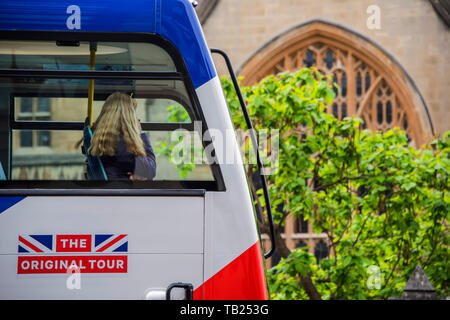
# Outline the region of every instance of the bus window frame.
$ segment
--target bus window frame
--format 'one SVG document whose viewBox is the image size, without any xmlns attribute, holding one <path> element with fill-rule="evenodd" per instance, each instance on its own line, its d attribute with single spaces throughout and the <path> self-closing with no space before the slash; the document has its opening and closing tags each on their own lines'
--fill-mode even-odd
<svg viewBox="0 0 450 320">
<path fill-rule="evenodd" d="M 202 121 L 202 136 L 208 129 L 197 95 L 182 55 L 171 42 L 154 33 L 94 32 L 42 31 L 0 31 L 0 40 L 56 41 L 62 39 L 69 41 L 81 41 L 141 43 L 150 43 L 158 46 L 167 52 L 175 64 L 176 72 L 154 71 L 110 71 L 64 70 L 0 69 L 0 78 L 55 78 L 102 79 L 163 80 L 178 80 L 183 82 L 187 91 L 194 114 L 194 119 L 190 113 L 191 123 L 142 123 L 142 131 L 168 131 L 179 129 L 194 130 L 194 121 Z M 163 180 L 139 182 L 122 181 L 54 180 L 8 180 L 0 181 L 0 195 L 6 195 L 19 190 L 24 195 L 33 193 L 31 189 L 38 189 L 42 190 L 36 195 L 49 195 L 54 194 L 63 195 L 80 194 L 80 189 L 98 190 L 102 194 L 109 193 L 100 190 L 110 190 L 111 194 L 142 195 L 142 190 L 147 190 L 151 194 L 156 194 L 152 190 L 175 190 L 179 189 L 188 190 L 227 191 L 220 167 L 215 158 L 210 166 L 214 181 L 176 180 Z M 16 121 L 14 111 L 14 92 L 10 98 L 9 116 L 3 121 L 7 122 L 9 164 L 7 164 L 7 176 L 11 178 L 12 148 L 12 130 L 83 130 L 83 123 L 79 122 L 44 121 Z M 207 147 L 206 142 L 202 140 L 203 149 Z M 215 155 L 214 149 L 211 154 Z M 119 191 L 126 189 L 126 192 Z"/>
<path fill-rule="evenodd" d="M 84 126 L 84 122 L 78 121 L 62 121 L 40 120 L 21 120 L 16 118 L 17 112 L 16 114 L 15 98 L 21 98 L 25 97 L 38 98 L 46 97 L 53 98 L 88 98 L 81 95 L 62 96 L 48 94 L 40 92 L 29 91 L 26 93 L 21 93 L 17 95 L 13 93 L 10 96 L 9 122 L 12 130 L 47 130 L 83 130 Z M 178 129 L 184 129 L 190 131 L 194 131 L 194 123 L 191 119 L 197 120 L 195 115 L 185 101 L 180 100 L 176 101 L 174 97 L 170 96 L 163 96 L 159 95 L 153 97 L 149 95 L 142 95 L 138 98 L 160 98 L 174 101 L 185 108 L 186 113 L 188 114 L 191 121 L 189 122 L 147 122 L 141 121 L 141 126 L 144 131 L 172 131 Z M 94 94 L 94 101 L 106 101 L 107 96 L 100 94 Z"/>
</svg>

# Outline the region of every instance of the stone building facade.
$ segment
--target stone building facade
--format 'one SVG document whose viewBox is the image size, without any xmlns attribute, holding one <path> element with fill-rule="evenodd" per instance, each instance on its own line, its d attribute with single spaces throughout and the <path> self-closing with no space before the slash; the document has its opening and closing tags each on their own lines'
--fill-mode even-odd
<svg viewBox="0 0 450 320">
<path fill-rule="evenodd" d="M 405 130 L 412 143 L 419 147 L 436 136 L 440 136 L 450 129 L 450 6 L 445 0 L 324 0 L 203 0 L 198 3 L 205 36 L 209 47 L 222 49 L 228 53 L 239 76 L 243 76 L 242 85 L 250 85 L 270 74 L 312 66 L 333 77 L 343 90 L 327 110 L 339 118 L 355 115 L 364 119 L 368 128 L 375 130 L 386 130 L 393 127 L 399 127 Z M 283 236 L 289 248 L 308 245 L 311 253 L 315 253 L 319 258 L 327 254 L 326 235 L 314 234 L 309 223 L 290 217 L 286 222 Z M 224 64 L 217 58 L 216 63 L 219 74 L 227 74 Z"/>
</svg>

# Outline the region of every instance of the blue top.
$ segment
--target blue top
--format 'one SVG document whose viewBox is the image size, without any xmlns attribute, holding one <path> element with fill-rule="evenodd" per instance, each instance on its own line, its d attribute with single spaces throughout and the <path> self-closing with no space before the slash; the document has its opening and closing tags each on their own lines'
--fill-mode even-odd
<svg viewBox="0 0 450 320">
<path fill-rule="evenodd" d="M 146 157 L 140 156 L 136 156 L 126 151 L 126 144 L 122 136 L 120 136 L 115 156 L 101 156 L 100 158 L 109 180 L 116 180 L 125 179 L 129 181 L 130 173 L 150 180 L 154 178 L 156 174 L 156 163 L 155 156 L 148 137 L 145 133 L 141 133 L 141 137 L 143 142 L 146 153 Z"/>
<path fill-rule="evenodd" d="M 66 1 L 62 0 L 45 1 L 41 0 L 0 0 L 0 30 L 74 31 L 117 32 L 138 32 L 155 33 L 170 41 L 181 52 L 195 88 L 199 87 L 217 75 L 197 17 L 194 9 L 189 0 L 85 0 Z"/>
</svg>

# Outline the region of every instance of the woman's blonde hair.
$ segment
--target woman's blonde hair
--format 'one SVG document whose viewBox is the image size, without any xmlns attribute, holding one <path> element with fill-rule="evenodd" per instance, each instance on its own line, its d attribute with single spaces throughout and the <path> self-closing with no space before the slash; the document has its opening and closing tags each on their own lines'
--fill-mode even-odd
<svg viewBox="0 0 450 320">
<path fill-rule="evenodd" d="M 112 94 L 107 98 L 97 119 L 92 128 L 93 132 L 89 154 L 96 156 L 114 156 L 119 142 L 119 136 L 122 135 L 126 145 L 126 150 L 133 155 L 146 156 L 146 154 L 140 134 L 141 134 L 140 125 L 135 113 L 137 105 L 136 100 L 124 93 L 117 92 Z"/>
</svg>

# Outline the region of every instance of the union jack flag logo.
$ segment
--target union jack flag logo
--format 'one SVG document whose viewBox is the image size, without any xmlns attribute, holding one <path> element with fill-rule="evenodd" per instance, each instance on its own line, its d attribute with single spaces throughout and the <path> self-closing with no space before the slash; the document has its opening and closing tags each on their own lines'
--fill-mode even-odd
<svg viewBox="0 0 450 320">
<path fill-rule="evenodd" d="M 128 252 L 128 234 L 79 234 L 77 235 L 18 235 L 18 253 L 47 253 L 64 252 L 97 253 L 119 253 Z"/>
<path fill-rule="evenodd" d="M 19 241 L 18 250 L 19 253 L 48 253 L 53 252 L 53 235 L 19 235 L 18 240 Z"/>
<path fill-rule="evenodd" d="M 95 252 L 128 252 L 128 236 L 125 234 L 116 235 L 111 234 L 107 235 L 95 235 Z"/>
</svg>

